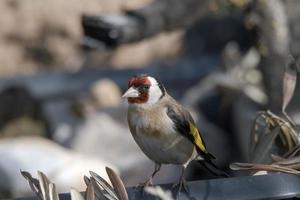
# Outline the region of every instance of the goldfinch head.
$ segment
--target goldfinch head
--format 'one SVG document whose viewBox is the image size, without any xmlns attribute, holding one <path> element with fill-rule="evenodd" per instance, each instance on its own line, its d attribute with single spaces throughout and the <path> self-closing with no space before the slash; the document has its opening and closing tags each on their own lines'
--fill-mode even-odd
<svg viewBox="0 0 300 200">
<path fill-rule="evenodd" d="M 122 97 L 127 99 L 129 104 L 154 104 L 160 100 L 165 94 L 166 93 L 165 89 L 161 83 L 159 81 L 152 77 L 144 74 L 140 75 L 139 75 L 131 77 L 128 82 L 128 90 L 124 93 Z"/>
</svg>

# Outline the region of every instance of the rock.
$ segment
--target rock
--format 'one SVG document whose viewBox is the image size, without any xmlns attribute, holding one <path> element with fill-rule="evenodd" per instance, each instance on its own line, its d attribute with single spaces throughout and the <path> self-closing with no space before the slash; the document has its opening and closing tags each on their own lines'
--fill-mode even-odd
<svg viewBox="0 0 300 200">
<path fill-rule="evenodd" d="M 115 165 L 122 171 L 127 169 L 134 164 L 139 160 L 145 161 L 146 159 L 138 148 L 133 139 L 127 127 L 118 123 L 114 120 L 108 115 L 104 113 L 95 113 L 87 116 L 87 117 L 84 123 L 78 126 L 77 130 L 75 130 L 75 137 L 70 147 L 74 150 L 85 154 L 100 157 L 105 160 Z"/>
<path fill-rule="evenodd" d="M 120 105 L 121 101 L 121 92 L 118 86 L 116 83 L 109 79 L 102 79 L 96 82 L 95 82 L 91 88 L 90 93 L 92 100 L 98 107 L 102 108 L 111 107 L 115 107 Z"/>
<path fill-rule="evenodd" d="M 105 78 L 99 80 L 92 84 L 87 95 L 82 93 L 81 94 L 74 102 L 73 101 L 71 107 L 72 111 L 76 116 L 81 118 L 85 116 L 89 113 L 92 113 L 102 109 L 113 108 L 119 107 L 121 103 L 121 93 L 120 89 L 116 83 L 109 79 Z"/>
<path fill-rule="evenodd" d="M 94 171 L 107 180 L 108 180 L 105 170 L 105 166 L 108 166 L 114 169 L 116 169 L 112 164 L 99 159 L 73 152 L 62 147 L 46 139 L 35 137 L 21 137 L 17 138 L 0 139 L 0 173 L 1 177 L 0 184 L 1 191 L 9 190 L 13 196 L 33 195 L 28 184 L 19 171 L 24 170 L 29 172 L 34 176 L 36 176 L 36 171 L 39 170 L 45 173 L 53 183 L 55 183 L 59 192 L 68 192 L 72 186 L 80 191 L 85 190 L 85 185 L 83 180 L 83 176 L 88 174 L 90 170 Z"/>
</svg>

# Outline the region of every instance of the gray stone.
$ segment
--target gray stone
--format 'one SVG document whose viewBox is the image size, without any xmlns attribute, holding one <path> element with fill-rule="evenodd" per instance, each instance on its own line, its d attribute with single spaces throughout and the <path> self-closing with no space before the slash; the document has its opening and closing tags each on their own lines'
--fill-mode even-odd
<svg viewBox="0 0 300 200">
<path fill-rule="evenodd" d="M 72 186 L 80 191 L 86 188 L 83 180 L 83 176 L 88 174 L 90 170 L 96 172 L 101 176 L 108 180 L 105 170 L 105 166 L 108 166 L 114 169 L 116 169 L 113 165 L 98 158 L 93 158 L 89 156 L 76 153 L 68 150 L 60 146 L 55 143 L 45 139 L 37 137 L 21 137 L 17 138 L 2 139 L 0 142 L 0 169 L 1 179 L 6 177 L 7 181 L 0 181 L 0 188 L 7 188 L 8 186 L 13 196 L 33 195 L 28 184 L 19 171 L 24 170 L 30 172 L 35 178 L 37 170 L 44 172 L 49 178 L 51 182 L 55 183 L 59 192 L 68 192 Z"/>
<path fill-rule="evenodd" d="M 121 102 L 121 92 L 118 86 L 116 83 L 109 79 L 101 79 L 99 80 L 93 84 L 90 90 L 90 94 L 93 101 L 97 106 L 103 108 L 108 107 L 112 107 L 119 106 Z"/>
</svg>

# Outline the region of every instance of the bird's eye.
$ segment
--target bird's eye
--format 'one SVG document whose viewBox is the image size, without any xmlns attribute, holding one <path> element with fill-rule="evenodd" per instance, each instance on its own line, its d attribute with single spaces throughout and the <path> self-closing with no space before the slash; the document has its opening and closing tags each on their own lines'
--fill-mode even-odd
<svg viewBox="0 0 300 200">
<path fill-rule="evenodd" d="M 144 85 L 143 88 L 145 90 L 147 90 L 151 87 L 148 85 Z"/>
<path fill-rule="evenodd" d="M 139 90 L 141 93 L 146 92 L 149 90 L 150 86 L 151 85 L 143 85 L 139 87 Z"/>
</svg>

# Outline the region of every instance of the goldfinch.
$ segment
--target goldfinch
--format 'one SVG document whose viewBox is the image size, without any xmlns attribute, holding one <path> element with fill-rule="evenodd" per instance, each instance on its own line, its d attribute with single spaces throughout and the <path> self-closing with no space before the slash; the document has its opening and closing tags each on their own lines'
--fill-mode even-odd
<svg viewBox="0 0 300 200">
<path fill-rule="evenodd" d="M 128 82 L 128 90 L 124 93 L 122 97 L 127 99 L 128 103 L 128 110 L 127 117 L 130 131 L 135 141 L 148 158 L 152 160 L 155 164 L 155 170 L 143 186 L 146 186 L 152 184 L 152 180 L 155 175 L 160 169 L 162 164 L 173 164 L 182 166 L 182 172 L 179 184 L 179 193 L 183 185 L 186 190 L 184 176 L 185 170 L 190 161 L 197 159 L 211 164 L 215 166 L 211 161 L 215 157 L 207 151 L 205 144 L 200 134 L 190 113 L 172 97 L 167 92 L 163 85 L 159 81 L 152 77 L 147 75 L 139 75 L 130 78 Z"/>
</svg>

